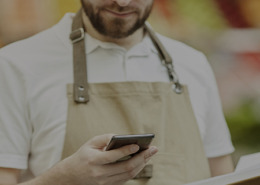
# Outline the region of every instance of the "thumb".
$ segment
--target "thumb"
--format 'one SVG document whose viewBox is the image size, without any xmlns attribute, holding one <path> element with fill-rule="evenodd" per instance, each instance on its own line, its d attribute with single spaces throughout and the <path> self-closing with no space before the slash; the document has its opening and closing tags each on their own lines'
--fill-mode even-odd
<svg viewBox="0 0 260 185">
<path fill-rule="evenodd" d="M 91 139 L 86 143 L 91 146 L 93 147 L 91 148 L 98 149 L 102 149 L 107 146 L 109 142 L 111 139 L 115 134 L 106 134 L 102 135 L 96 136 Z"/>
</svg>

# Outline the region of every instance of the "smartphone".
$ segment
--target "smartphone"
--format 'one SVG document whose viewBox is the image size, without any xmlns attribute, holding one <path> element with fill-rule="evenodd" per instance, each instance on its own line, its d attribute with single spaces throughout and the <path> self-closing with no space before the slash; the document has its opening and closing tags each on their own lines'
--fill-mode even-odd
<svg viewBox="0 0 260 185">
<path fill-rule="evenodd" d="M 137 144 L 140 148 L 138 152 L 140 152 L 148 148 L 150 144 L 155 136 L 154 134 L 139 134 L 137 135 L 116 135 L 112 137 L 106 149 L 106 150 L 110 150 L 122 147 L 123 146 L 133 144 Z"/>
</svg>

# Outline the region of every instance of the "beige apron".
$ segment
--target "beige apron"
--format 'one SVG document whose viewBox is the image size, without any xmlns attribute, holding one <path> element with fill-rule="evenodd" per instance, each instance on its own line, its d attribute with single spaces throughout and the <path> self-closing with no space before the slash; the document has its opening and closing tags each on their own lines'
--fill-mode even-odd
<svg viewBox="0 0 260 185">
<path fill-rule="evenodd" d="M 162 46 L 160 42 L 149 28 L 145 26 L 160 54 L 162 59 L 168 70 L 171 83 L 156 82 L 152 83 L 148 82 L 130 82 L 108 83 L 88 84 L 87 81 L 84 39 L 84 30 L 80 12 L 74 17 L 72 37 L 74 48 L 74 85 L 70 84 L 67 86 L 68 96 L 68 110 L 67 127 L 63 152 L 63 158 L 67 157 L 75 152 L 87 141 L 94 136 L 108 133 L 127 134 L 155 133 L 155 138 L 152 144 L 159 148 L 159 153 L 154 156 L 151 162 L 153 168 L 145 168 L 139 178 L 128 181 L 126 185 L 139 185 L 143 184 L 152 185 L 163 185 L 170 184 L 177 185 L 210 177 L 209 167 L 206 156 L 205 156 L 201 139 L 190 102 L 187 88 L 179 83 L 174 72 L 171 59 Z M 152 170 L 152 177 L 148 179 L 144 170 Z"/>
</svg>

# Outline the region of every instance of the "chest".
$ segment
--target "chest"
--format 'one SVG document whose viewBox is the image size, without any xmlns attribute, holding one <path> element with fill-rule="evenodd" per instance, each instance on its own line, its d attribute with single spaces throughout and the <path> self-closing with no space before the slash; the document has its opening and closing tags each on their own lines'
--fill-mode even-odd
<svg viewBox="0 0 260 185">
<path fill-rule="evenodd" d="M 68 102 L 67 103 L 66 85 L 73 82 L 72 71 L 72 66 L 67 64 L 67 67 L 63 66 L 58 67 L 52 69 L 48 68 L 48 72 L 44 72 L 38 75 L 34 79 L 30 79 L 31 84 L 29 84 L 30 89 L 28 89 L 30 97 L 29 98 L 30 102 L 29 106 L 31 119 L 35 132 L 48 128 L 53 128 L 60 129 L 65 127 Z M 164 67 L 156 57 L 141 56 L 137 57 L 123 57 L 123 55 L 119 53 L 109 57 L 107 53 L 103 55 L 88 55 L 88 82 L 93 83 L 122 82 L 129 81 L 160 82 L 165 82 L 169 81 L 166 69 Z M 201 131 L 203 134 L 205 129 L 205 115 L 207 107 L 207 92 L 205 87 L 185 69 L 177 66 L 181 73 L 180 80 L 188 86 L 192 106 Z M 46 127 L 47 124 L 51 127 Z"/>
</svg>

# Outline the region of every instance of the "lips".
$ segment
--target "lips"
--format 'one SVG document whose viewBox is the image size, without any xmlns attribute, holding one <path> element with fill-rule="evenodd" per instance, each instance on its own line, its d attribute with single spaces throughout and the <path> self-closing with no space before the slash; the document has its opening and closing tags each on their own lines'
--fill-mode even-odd
<svg viewBox="0 0 260 185">
<path fill-rule="evenodd" d="M 123 11 L 125 12 L 121 11 L 120 12 L 118 11 L 106 9 L 106 13 L 107 11 L 108 13 L 118 17 L 125 17 L 135 14 L 135 11 Z"/>
</svg>

